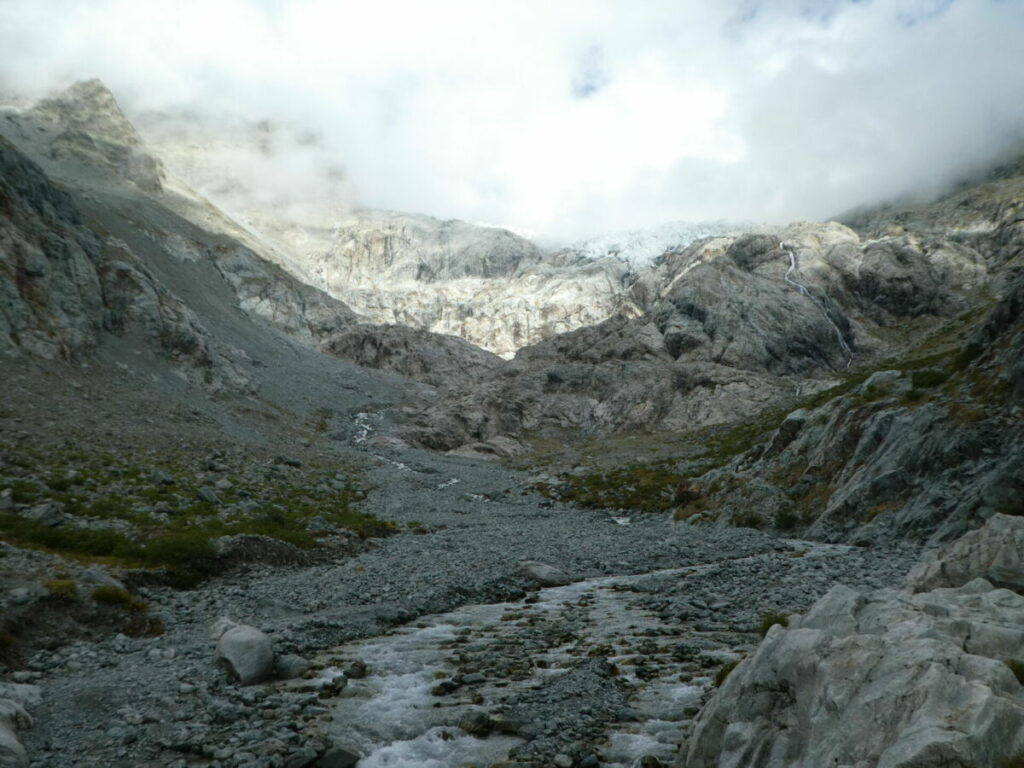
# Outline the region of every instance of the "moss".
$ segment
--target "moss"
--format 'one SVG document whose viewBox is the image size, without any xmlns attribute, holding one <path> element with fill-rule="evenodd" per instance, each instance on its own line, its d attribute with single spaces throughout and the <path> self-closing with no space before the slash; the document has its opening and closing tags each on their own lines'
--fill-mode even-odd
<svg viewBox="0 0 1024 768">
<path fill-rule="evenodd" d="M 773 612 L 766 614 L 762 617 L 758 627 L 758 631 L 761 637 L 765 637 L 772 626 L 779 625 L 787 628 L 789 619 L 787 614 Z"/>
<path fill-rule="evenodd" d="M 92 599 L 99 603 L 116 607 L 133 612 L 145 612 L 148 608 L 146 602 L 134 596 L 126 590 L 112 585 L 106 585 L 95 588 L 92 593 Z"/>
<path fill-rule="evenodd" d="M 737 667 L 740 662 L 741 661 L 738 660 L 725 663 L 718 669 L 714 677 L 714 687 L 720 687 L 733 670 Z"/>
<path fill-rule="evenodd" d="M 47 582 L 46 585 L 47 592 L 52 596 L 61 600 L 70 601 L 77 599 L 77 586 L 73 580 L 59 578 Z"/>
<path fill-rule="evenodd" d="M 1014 674 L 1020 684 L 1024 686 L 1024 661 L 1016 659 L 1009 659 L 1004 662 Z"/>
</svg>

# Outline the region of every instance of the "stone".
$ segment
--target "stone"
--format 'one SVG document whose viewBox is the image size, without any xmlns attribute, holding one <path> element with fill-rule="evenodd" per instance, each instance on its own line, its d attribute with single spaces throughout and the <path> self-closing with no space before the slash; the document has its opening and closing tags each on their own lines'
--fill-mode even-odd
<svg viewBox="0 0 1024 768">
<path fill-rule="evenodd" d="M 306 659 L 295 654 L 283 654 L 275 659 L 275 671 L 278 678 L 284 680 L 299 678 L 303 676 L 310 668 L 310 662 Z"/>
<path fill-rule="evenodd" d="M 219 497 L 215 488 L 208 486 L 200 487 L 196 492 L 196 496 L 200 501 L 211 504 L 219 504 Z"/>
<path fill-rule="evenodd" d="M 329 748 L 316 762 L 316 768 L 354 768 L 361 758 L 359 754 L 353 751 L 336 745 Z"/>
<path fill-rule="evenodd" d="M 32 507 L 22 513 L 24 517 L 46 527 L 59 527 L 67 522 L 67 516 L 64 511 L 64 505 L 58 502 L 52 501 L 48 501 Z"/>
<path fill-rule="evenodd" d="M 458 726 L 468 734 L 480 737 L 488 736 L 492 729 L 492 723 L 490 718 L 487 713 L 480 710 L 471 710 L 463 715 L 458 722 Z"/>
<path fill-rule="evenodd" d="M 217 636 L 216 657 L 241 685 L 251 685 L 264 681 L 274 673 L 274 656 L 270 638 L 257 628 L 247 625 L 236 624 L 228 619 L 217 620 L 211 633 Z"/>
<path fill-rule="evenodd" d="M 571 580 L 568 575 L 556 567 L 539 561 L 522 561 L 518 564 L 521 573 L 543 587 L 563 586 L 569 584 Z"/>
<path fill-rule="evenodd" d="M 564 753 L 560 753 L 555 755 L 552 761 L 554 766 L 557 768 L 572 768 L 574 762 L 572 757 Z"/>
<path fill-rule="evenodd" d="M 345 675 L 348 679 L 361 679 L 365 677 L 368 671 L 366 663 L 360 659 L 357 659 L 350 664 L 344 671 Z"/>
</svg>

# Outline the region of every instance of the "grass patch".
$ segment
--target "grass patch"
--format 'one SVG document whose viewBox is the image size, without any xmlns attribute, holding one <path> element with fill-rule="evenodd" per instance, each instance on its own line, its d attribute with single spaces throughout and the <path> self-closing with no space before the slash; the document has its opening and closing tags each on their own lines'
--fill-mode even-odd
<svg viewBox="0 0 1024 768">
<path fill-rule="evenodd" d="M 758 631 L 761 637 L 765 637 L 772 626 L 779 625 L 783 627 L 788 627 L 789 618 L 787 614 L 773 612 L 764 615 L 761 620 L 758 627 Z"/>
<path fill-rule="evenodd" d="M 714 678 L 714 687 L 720 687 L 731 673 L 739 664 L 741 660 L 734 660 L 736 661 L 725 662 L 716 672 Z"/>
<path fill-rule="evenodd" d="M 64 601 L 74 601 L 77 597 L 77 588 L 75 582 L 69 579 L 55 579 L 47 582 L 45 586 L 49 595 Z"/>
<path fill-rule="evenodd" d="M 126 590 L 112 585 L 98 586 L 93 590 L 92 595 L 93 600 L 101 604 L 117 607 L 132 612 L 140 613 L 149 610 L 146 602 L 133 595 Z"/>
<path fill-rule="evenodd" d="M 1020 684 L 1024 686 L 1024 661 L 1016 659 L 1009 659 L 1004 662 L 1014 674 Z"/>
</svg>

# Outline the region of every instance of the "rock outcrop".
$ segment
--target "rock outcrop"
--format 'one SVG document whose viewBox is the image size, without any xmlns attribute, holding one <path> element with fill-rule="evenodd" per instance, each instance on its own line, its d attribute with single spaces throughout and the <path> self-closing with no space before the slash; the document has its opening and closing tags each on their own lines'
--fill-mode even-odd
<svg viewBox="0 0 1024 768">
<path fill-rule="evenodd" d="M 949 541 L 998 513 L 1024 513 L 1024 405 L 1017 382 L 1024 343 L 1024 271 L 1015 266 L 1024 251 L 1016 251 L 1001 279 L 1003 296 L 971 327 L 978 310 L 960 316 L 931 336 L 928 356 L 894 362 L 902 367 L 852 375 L 832 394 L 811 398 L 821 404 L 791 412 L 763 442 L 751 445 L 730 463 L 699 478 L 698 483 L 715 490 L 701 503 L 713 511 L 757 509 L 763 525 L 786 519 L 790 525 L 807 524 L 812 535 L 868 543 L 893 535 Z M 695 519 L 706 519 L 710 513 L 693 510 Z M 997 245 L 992 260 L 1005 258 Z"/>
<path fill-rule="evenodd" d="M 426 412 L 404 435 L 412 443 L 450 448 L 499 435 L 552 434 L 569 426 L 593 435 L 635 430 L 678 430 L 737 421 L 833 385 L 850 369 L 902 351 L 917 342 L 918 333 L 894 340 L 891 327 L 912 320 L 925 332 L 970 304 L 969 293 L 985 279 L 987 271 L 981 252 L 946 239 L 925 244 L 910 236 L 865 242 L 842 224 L 796 224 L 777 233 L 713 238 L 667 254 L 649 272 L 642 273 L 621 299 L 629 311 L 519 350 L 512 364 L 468 389 L 456 389 Z M 917 303 L 907 301 L 900 291 L 915 293 Z"/>
<path fill-rule="evenodd" d="M 907 577 L 906 585 L 915 592 L 927 591 L 938 588 L 959 587 L 978 578 L 984 579 L 998 587 L 1010 589 L 1024 594 L 1024 518 L 996 514 L 981 528 L 966 534 L 943 550 L 918 564 Z"/>
<path fill-rule="evenodd" d="M 59 161 L 70 160 L 83 163 L 91 168 L 100 168 L 129 181 L 148 192 L 161 191 L 165 175 L 162 163 L 146 151 L 141 138 L 135 128 L 122 112 L 113 95 L 100 80 L 93 79 L 76 83 L 61 93 L 42 101 L 30 110 L 27 116 L 40 130 L 51 133 L 48 150 L 50 157 Z"/>
<path fill-rule="evenodd" d="M 103 239 L 85 226 L 82 213 L 68 193 L 54 185 L 42 169 L 0 136 L 0 278 L 0 347 L 12 353 L 25 352 L 49 359 L 72 360 L 94 349 L 104 334 L 141 338 L 187 377 L 209 389 L 248 389 L 240 352 L 213 339 L 192 311 L 176 296 L 166 289 L 124 242 L 111 235 Z"/>
<path fill-rule="evenodd" d="M 888 590 L 865 595 L 838 585 L 788 628 L 775 625 L 755 652 L 736 667 L 700 715 L 680 765 L 690 768 L 737 766 L 807 768 L 875 765 L 890 768 L 922 768 L 939 765 L 994 766 L 1024 750 L 1024 688 L 1006 661 L 1020 658 L 1024 651 L 1024 597 L 977 579 L 958 589 L 940 589 L 911 596 Z"/>
</svg>

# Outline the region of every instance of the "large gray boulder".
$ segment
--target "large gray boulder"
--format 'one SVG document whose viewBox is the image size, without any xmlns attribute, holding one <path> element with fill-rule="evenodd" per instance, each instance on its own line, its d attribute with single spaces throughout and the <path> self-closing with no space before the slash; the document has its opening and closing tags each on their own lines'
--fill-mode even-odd
<svg viewBox="0 0 1024 768">
<path fill-rule="evenodd" d="M 0 683 L 0 768 L 27 768 L 29 761 L 27 755 L 16 734 L 16 729 L 31 727 L 32 719 L 24 707 L 38 704 L 41 697 L 38 686 L 6 683 Z"/>
<path fill-rule="evenodd" d="M 261 682 L 272 676 L 274 672 L 274 655 L 271 641 L 267 635 L 255 627 L 236 623 L 226 618 L 219 618 L 211 628 L 211 637 L 217 641 L 216 658 L 241 685 L 249 685 Z"/>
<path fill-rule="evenodd" d="M 1024 689 L 1005 660 L 1024 658 L 1024 597 L 977 579 L 959 588 L 915 594 L 886 590 L 864 595 L 844 586 L 836 586 L 788 628 L 773 627 L 757 650 L 731 673 L 700 715 L 679 762 L 687 768 L 757 766 L 761 768 L 925 768 L 929 766 L 993 766 L 1024 749 Z"/>
<path fill-rule="evenodd" d="M 958 587 L 976 578 L 985 578 L 994 585 L 1024 592 L 1024 517 L 996 514 L 981 528 L 966 534 L 945 549 L 935 554 L 932 559 L 922 561 L 911 570 L 907 577 L 907 586 L 917 592 L 930 590 L 939 587 Z"/>
</svg>

